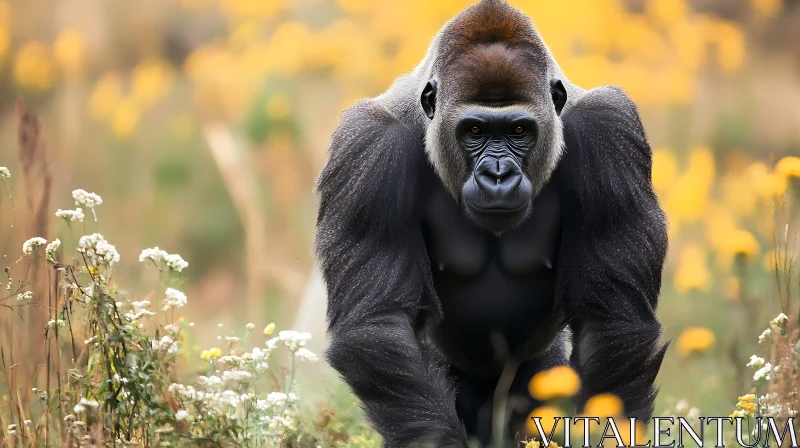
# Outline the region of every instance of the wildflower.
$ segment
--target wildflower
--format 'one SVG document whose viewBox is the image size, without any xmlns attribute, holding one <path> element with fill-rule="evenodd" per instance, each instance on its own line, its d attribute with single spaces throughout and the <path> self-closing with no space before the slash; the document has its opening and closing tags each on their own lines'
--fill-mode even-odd
<svg viewBox="0 0 800 448">
<path fill-rule="evenodd" d="M 608 393 L 603 393 L 592 397 L 587 400 L 583 411 L 583 415 L 594 417 L 614 417 L 620 415 L 623 409 L 623 404 L 621 399 L 615 395 Z"/>
<path fill-rule="evenodd" d="M 730 418 L 746 417 L 747 415 L 747 413 L 743 410 L 740 409 L 733 412 L 729 417 Z"/>
<path fill-rule="evenodd" d="M 211 359 L 212 358 L 217 358 L 223 355 L 221 349 L 217 348 L 210 348 L 212 349 L 202 351 L 201 354 L 201 359 L 206 360 L 206 361 Z"/>
<path fill-rule="evenodd" d="M 4 166 L 0 166 L 0 178 L 10 178 L 11 176 L 10 170 L 6 167 Z"/>
<path fill-rule="evenodd" d="M 94 264 L 98 261 L 110 266 L 119 261 L 120 257 L 114 246 L 107 242 L 103 236 L 97 232 L 93 234 L 81 237 L 78 244 L 78 252 L 86 254 Z"/>
<path fill-rule="evenodd" d="M 763 367 L 758 370 L 754 373 L 753 380 L 756 381 L 763 379 L 766 379 L 767 381 L 771 380 L 772 365 L 768 361 Z"/>
<path fill-rule="evenodd" d="M 176 421 L 182 421 L 187 419 L 189 415 L 188 411 L 181 409 L 182 410 L 177 411 L 175 415 L 175 417 Z"/>
<path fill-rule="evenodd" d="M 43 238 L 39 237 L 34 237 L 24 242 L 22 248 L 23 254 L 28 255 L 32 254 L 38 247 L 46 244 L 47 240 Z"/>
<path fill-rule="evenodd" d="M 777 164 L 775 168 L 775 171 L 786 178 L 793 177 L 800 177 L 800 157 L 789 156 L 781 159 Z"/>
<path fill-rule="evenodd" d="M 166 293 L 166 297 L 163 308 L 165 311 L 172 307 L 178 308 L 182 307 L 187 304 L 187 299 L 186 295 L 182 292 L 178 290 L 171 288 L 167 288 Z"/>
<path fill-rule="evenodd" d="M 319 359 L 316 354 L 305 348 L 299 348 L 295 354 L 297 359 L 300 361 L 313 362 Z"/>
<path fill-rule="evenodd" d="M 124 313 L 125 317 L 132 322 L 139 320 L 142 317 L 146 315 L 149 316 L 155 315 L 155 313 L 146 308 L 150 305 L 150 301 L 143 300 L 145 301 L 135 301 L 131 303 L 131 311 Z"/>
<path fill-rule="evenodd" d="M 755 394 L 746 394 L 746 395 L 738 397 L 738 401 L 737 406 L 741 409 L 740 416 L 754 416 L 757 409 L 757 404 L 752 402 L 755 398 Z"/>
<path fill-rule="evenodd" d="M 538 434 L 541 436 L 548 436 L 549 432 L 556 424 L 556 418 L 563 416 L 563 412 L 557 408 L 550 406 L 542 406 L 533 410 L 528 416 L 526 425 L 529 433 L 533 435 Z M 545 432 L 545 434 L 540 434 L 533 418 L 538 417 L 542 428 Z M 557 433 L 563 426 L 563 419 L 558 421 Z M 550 447 L 554 447 L 554 443 L 551 440 Z"/>
<path fill-rule="evenodd" d="M 772 333 L 771 329 L 767 329 L 759 336 L 758 340 L 760 344 L 761 343 L 766 340 L 772 337 Z"/>
<path fill-rule="evenodd" d="M 788 321 L 788 317 L 783 313 L 781 313 L 769 322 L 774 329 L 779 329 L 783 328 Z"/>
<path fill-rule="evenodd" d="M 272 392 L 268 394 L 267 399 L 268 404 L 275 407 L 283 407 L 289 397 L 285 393 L 279 392 Z"/>
<path fill-rule="evenodd" d="M 17 295 L 17 301 L 20 303 L 30 303 L 32 299 L 33 295 L 32 291 L 26 291 Z"/>
<path fill-rule="evenodd" d="M 188 267 L 188 263 L 178 254 L 170 254 L 163 250 L 156 247 L 143 250 L 139 258 L 139 262 L 145 262 L 150 259 L 159 269 L 162 264 L 166 265 L 166 268 L 178 272 L 182 272 L 182 270 Z"/>
<path fill-rule="evenodd" d="M 715 338 L 714 334 L 710 329 L 699 327 L 685 329 L 680 335 L 677 342 L 678 348 L 678 353 L 683 356 L 687 356 L 694 352 L 702 352 L 707 350 L 714 344 Z"/>
<path fill-rule="evenodd" d="M 760 248 L 758 243 L 753 235 L 749 232 L 745 230 L 736 230 L 729 235 L 729 242 L 732 253 L 745 256 L 746 257 L 751 257 L 759 252 Z"/>
<path fill-rule="evenodd" d="M 255 328 L 255 324 L 251 323 L 249 323 L 246 325 L 246 329 L 249 330 L 251 330 Z"/>
<path fill-rule="evenodd" d="M 67 323 L 65 321 L 60 319 L 56 320 L 49 320 L 47 324 L 48 328 L 54 328 L 52 327 L 56 326 L 60 328 L 64 327 Z"/>
<path fill-rule="evenodd" d="M 540 448 L 542 443 L 537 440 L 532 439 L 530 440 L 525 442 L 524 448 Z"/>
<path fill-rule="evenodd" d="M 94 193 L 87 192 L 81 189 L 77 189 L 72 192 L 72 195 L 75 200 L 75 204 L 87 208 L 91 209 L 94 216 L 95 221 L 97 221 L 94 208 L 96 206 L 102 204 L 102 198 L 98 195 Z"/>
<path fill-rule="evenodd" d="M 279 334 L 279 339 L 284 342 L 284 345 L 292 351 L 295 351 L 299 348 L 305 345 L 307 341 L 311 339 L 311 334 L 306 332 L 299 332 L 291 330 L 286 331 L 281 331 Z"/>
<path fill-rule="evenodd" d="M 268 350 L 274 350 L 277 346 L 277 344 L 280 339 L 279 337 L 274 337 L 267 341 L 265 344 L 266 345 Z"/>
<path fill-rule="evenodd" d="M 236 383 L 250 379 L 252 375 L 249 372 L 240 370 L 232 370 L 230 371 L 223 371 L 223 381 L 236 382 Z"/>
<path fill-rule="evenodd" d="M 765 364 L 765 359 L 757 356 L 755 355 L 751 355 L 750 361 L 745 365 L 748 367 L 761 367 Z"/>
<path fill-rule="evenodd" d="M 275 324 L 273 323 L 268 324 L 263 331 L 264 334 L 266 335 L 270 335 L 274 332 L 275 328 Z"/>
<path fill-rule="evenodd" d="M 554 368 L 538 373 L 532 378 L 529 384 L 529 391 L 532 397 L 541 400 L 547 400 L 557 397 L 570 397 L 576 395 L 580 387 L 580 380 L 576 372 L 570 366 L 559 366 Z"/>
<path fill-rule="evenodd" d="M 66 210 L 58 209 L 55 215 L 60 218 L 64 219 L 68 223 L 77 221 L 83 223 L 85 216 L 81 208 L 78 208 L 74 210 Z"/>
<path fill-rule="evenodd" d="M 48 262 L 55 264 L 55 253 L 59 248 L 61 244 L 60 239 L 55 239 L 45 247 L 45 257 Z"/>
<path fill-rule="evenodd" d="M 178 342 L 174 340 L 171 336 L 165 335 L 159 341 L 151 340 L 151 347 L 155 350 L 161 349 L 162 350 L 166 350 L 169 354 L 177 353 L 178 349 Z"/>
</svg>

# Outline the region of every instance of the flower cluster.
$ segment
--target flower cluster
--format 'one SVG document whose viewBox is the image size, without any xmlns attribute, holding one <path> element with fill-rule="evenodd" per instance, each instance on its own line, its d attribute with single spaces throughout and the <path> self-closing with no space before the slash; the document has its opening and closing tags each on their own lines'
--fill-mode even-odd
<svg viewBox="0 0 800 448">
<path fill-rule="evenodd" d="M 75 210 L 66 210 L 58 209 L 54 216 L 64 219 L 68 223 L 77 221 L 79 222 L 83 222 L 85 218 L 83 211 L 80 207 Z"/>
<path fill-rule="evenodd" d="M 78 243 L 78 252 L 85 254 L 92 265 L 96 265 L 103 264 L 110 267 L 119 261 L 120 256 L 115 247 L 106 241 L 102 235 L 97 233 L 81 237 Z"/>
<path fill-rule="evenodd" d="M 163 310 L 165 311 L 171 308 L 178 308 L 182 307 L 187 304 L 187 299 L 186 295 L 182 292 L 178 290 L 169 287 L 166 291 L 166 298 L 163 303 Z"/>
<path fill-rule="evenodd" d="M 280 331 L 277 339 L 283 342 L 286 347 L 290 350 L 294 352 L 304 346 L 311 338 L 311 334 L 306 332 L 299 332 L 291 330 L 286 331 Z M 270 343 L 268 340 L 268 344 Z"/>
<path fill-rule="evenodd" d="M 94 193 L 87 192 L 82 189 L 75 189 L 72 193 L 76 205 L 81 206 L 87 208 L 91 210 L 94 217 L 95 221 L 97 221 L 97 219 L 94 208 L 96 206 L 102 204 L 102 198 L 98 195 Z"/>
<path fill-rule="evenodd" d="M 11 176 L 10 170 L 6 167 L 4 166 L 0 166 L 0 178 L 10 178 Z"/>
<path fill-rule="evenodd" d="M 144 316 L 151 316 L 156 314 L 146 308 L 150 306 L 150 302 L 146 300 L 142 301 L 135 301 L 130 303 L 130 311 L 123 313 L 125 317 L 132 322 L 138 321 L 140 319 Z M 117 306 L 121 306 L 124 304 L 118 301 Z"/>
<path fill-rule="evenodd" d="M 57 238 L 48 244 L 45 249 L 45 257 L 48 262 L 56 264 L 55 255 L 57 251 L 61 245 L 61 241 Z"/>
<path fill-rule="evenodd" d="M 170 254 L 165 251 L 158 248 L 159 247 L 144 249 L 139 258 L 140 262 L 152 261 L 155 266 L 159 269 L 163 268 L 177 272 L 181 272 L 189 265 L 179 254 Z"/>
<path fill-rule="evenodd" d="M 17 295 L 17 301 L 21 303 L 30 303 L 33 297 L 33 295 L 32 291 L 26 291 Z"/>
<path fill-rule="evenodd" d="M 37 248 L 43 245 L 47 244 L 47 240 L 43 238 L 39 237 L 33 237 L 24 242 L 22 248 L 23 254 L 28 255 L 32 254 Z"/>
</svg>

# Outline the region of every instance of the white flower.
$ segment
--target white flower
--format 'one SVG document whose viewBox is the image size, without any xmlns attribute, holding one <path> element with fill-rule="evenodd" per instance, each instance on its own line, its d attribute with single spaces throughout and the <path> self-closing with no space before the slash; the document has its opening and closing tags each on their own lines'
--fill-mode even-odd
<svg viewBox="0 0 800 448">
<path fill-rule="evenodd" d="M 295 352 L 296 358 L 300 361 L 305 361 L 310 362 L 319 361 L 317 355 L 305 348 L 300 348 Z"/>
<path fill-rule="evenodd" d="M 177 272 L 181 272 L 184 268 L 188 267 L 188 262 L 185 261 L 180 255 L 176 254 L 169 254 L 165 259 L 166 262 L 169 268 Z"/>
<path fill-rule="evenodd" d="M 170 335 L 164 335 L 159 341 L 151 340 L 151 347 L 155 350 L 159 349 L 166 350 L 169 354 L 177 353 L 178 349 L 178 341 L 175 341 Z"/>
<path fill-rule="evenodd" d="M 55 254 L 61 244 L 60 239 L 55 239 L 45 247 L 45 257 L 48 262 L 55 264 Z"/>
<path fill-rule="evenodd" d="M 80 404 L 78 404 L 74 406 L 73 410 L 75 413 L 76 414 L 80 414 L 84 412 L 85 412 L 86 409 L 84 405 Z"/>
<path fill-rule="evenodd" d="M 767 329 L 759 336 L 758 340 L 760 344 L 772 336 L 772 332 L 771 329 Z"/>
<path fill-rule="evenodd" d="M 226 336 L 225 339 L 228 342 L 239 342 L 240 340 L 241 339 L 235 336 Z"/>
<path fill-rule="evenodd" d="M 47 324 L 49 328 L 54 328 L 52 327 L 57 326 L 60 328 L 65 326 L 66 322 L 65 321 L 60 319 L 56 320 L 55 320 L 50 319 Z"/>
<path fill-rule="evenodd" d="M 311 339 L 311 334 L 306 332 L 299 332 L 290 330 L 279 332 L 279 339 L 284 342 L 284 345 L 292 351 L 295 351 L 299 348 L 305 345 L 307 341 Z"/>
<path fill-rule="evenodd" d="M 68 222 L 72 222 L 76 221 L 83 222 L 85 217 L 82 208 L 78 208 L 75 210 L 66 210 L 58 209 L 56 213 L 55 212 L 56 217 L 61 218 Z"/>
<path fill-rule="evenodd" d="M 255 324 L 251 323 L 249 323 L 246 325 L 246 329 L 251 330 L 255 328 Z"/>
<path fill-rule="evenodd" d="M 748 367 L 762 367 L 765 363 L 765 359 L 757 356 L 752 354 L 750 360 L 748 364 L 745 365 Z"/>
<path fill-rule="evenodd" d="M 114 246 L 107 242 L 103 236 L 98 233 L 94 233 L 94 234 L 81 237 L 78 244 L 78 252 L 86 254 L 94 264 L 95 261 L 100 261 L 110 266 L 119 261 L 120 257 Z"/>
<path fill-rule="evenodd" d="M 763 367 L 756 371 L 753 377 L 754 381 L 757 381 L 761 379 L 766 379 L 767 381 L 771 380 L 772 365 L 768 361 Z"/>
<path fill-rule="evenodd" d="M 267 401 L 271 406 L 278 407 L 283 407 L 289 397 L 285 393 L 279 392 L 270 392 L 267 397 Z"/>
<path fill-rule="evenodd" d="M 72 192 L 73 197 L 76 205 L 91 209 L 93 216 L 95 212 L 94 209 L 95 206 L 102 204 L 102 198 L 98 195 L 94 193 L 87 192 L 81 189 L 77 189 Z M 97 221 L 96 215 L 94 215 L 95 221 Z"/>
<path fill-rule="evenodd" d="M 26 291 L 17 295 L 17 301 L 21 303 L 29 303 L 32 299 L 33 295 L 32 291 Z"/>
<path fill-rule="evenodd" d="M 6 167 L 4 166 L 0 166 L 0 178 L 10 178 L 11 176 L 10 170 Z"/>
<path fill-rule="evenodd" d="M 179 326 L 175 324 L 169 324 L 164 326 L 164 330 L 170 333 L 177 333 L 179 330 Z"/>
<path fill-rule="evenodd" d="M 223 371 L 223 380 L 231 382 L 239 382 L 250 379 L 252 375 L 249 372 L 241 370 L 233 370 L 229 371 Z"/>
<path fill-rule="evenodd" d="M 780 329 L 781 328 L 785 325 L 788 320 L 788 315 L 787 317 L 784 313 L 780 313 L 780 314 L 770 321 L 771 326 L 776 329 Z"/>
<path fill-rule="evenodd" d="M 43 238 L 39 237 L 36 237 L 29 239 L 23 243 L 22 250 L 24 255 L 29 255 L 35 251 L 37 247 L 47 244 L 47 240 Z"/>
<path fill-rule="evenodd" d="M 150 259 L 160 270 L 160 264 L 165 264 L 167 269 L 170 269 L 177 272 L 183 272 L 181 271 L 189 265 L 179 254 L 170 254 L 163 250 L 156 247 L 143 250 L 139 258 L 139 262 L 145 262 Z"/>
<path fill-rule="evenodd" d="M 131 321 L 137 321 L 142 317 L 146 315 L 151 316 L 156 314 L 146 308 L 150 305 L 149 301 L 143 300 L 145 301 L 136 301 L 131 303 L 132 310 L 123 314 L 127 319 Z"/>
<path fill-rule="evenodd" d="M 163 303 L 164 304 L 163 309 L 165 311 L 172 307 L 178 308 L 182 307 L 187 304 L 187 299 L 186 295 L 182 292 L 178 290 L 171 288 L 167 288 L 166 293 L 166 298 Z"/>
<path fill-rule="evenodd" d="M 189 412 L 185 410 L 181 409 L 182 410 L 177 411 L 175 415 L 176 422 L 177 421 L 181 421 L 187 419 L 189 415 Z"/>
</svg>

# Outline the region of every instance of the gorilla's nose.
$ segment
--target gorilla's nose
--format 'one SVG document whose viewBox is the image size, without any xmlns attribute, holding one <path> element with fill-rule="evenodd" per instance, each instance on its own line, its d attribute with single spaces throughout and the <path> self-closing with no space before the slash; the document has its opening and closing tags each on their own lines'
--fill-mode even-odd
<svg viewBox="0 0 800 448">
<path fill-rule="evenodd" d="M 522 181 L 522 173 L 517 163 L 511 157 L 501 157 L 499 158 L 488 156 L 483 158 L 475 170 L 475 179 L 482 192 L 490 198 L 495 199 L 499 199 L 510 196 L 517 191 Z"/>
</svg>

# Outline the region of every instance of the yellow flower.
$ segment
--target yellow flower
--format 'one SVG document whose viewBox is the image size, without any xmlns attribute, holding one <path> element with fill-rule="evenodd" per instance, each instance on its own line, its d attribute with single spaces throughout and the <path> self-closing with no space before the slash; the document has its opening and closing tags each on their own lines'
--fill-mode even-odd
<svg viewBox="0 0 800 448">
<path fill-rule="evenodd" d="M 83 37 L 78 30 L 72 29 L 64 30 L 58 37 L 53 48 L 55 58 L 61 66 L 64 72 L 67 76 L 74 77 L 80 74 L 83 65 L 85 50 L 85 43 Z"/>
<path fill-rule="evenodd" d="M 677 161 L 673 153 L 665 149 L 654 149 L 653 154 L 652 181 L 654 186 L 657 191 L 662 191 L 669 187 L 674 179 L 678 170 Z"/>
<path fill-rule="evenodd" d="M 687 328 L 679 335 L 677 342 L 677 350 L 680 355 L 687 356 L 694 352 L 703 352 L 708 350 L 715 342 L 715 336 L 713 332 L 707 328 L 697 327 Z"/>
<path fill-rule="evenodd" d="M 602 418 L 611 417 L 615 417 L 622 414 L 623 408 L 623 403 L 621 399 L 615 395 L 608 393 L 603 393 L 589 398 L 586 403 L 582 414 L 589 417 L 597 417 Z"/>
<path fill-rule="evenodd" d="M 537 440 L 532 439 L 527 441 L 526 440 L 524 447 L 527 448 L 539 448 L 541 447 L 541 443 Z"/>
<path fill-rule="evenodd" d="M 788 156 L 781 159 L 777 164 L 775 170 L 778 174 L 786 178 L 791 177 L 800 177 L 800 157 Z"/>
<path fill-rule="evenodd" d="M 4 59 L 8 50 L 10 42 L 10 33 L 7 27 L 0 24 L 0 62 Z"/>
<path fill-rule="evenodd" d="M 15 57 L 13 72 L 16 83 L 22 87 L 34 90 L 44 91 L 48 89 L 52 86 L 54 79 L 54 69 L 50 52 L 47 46 L 37 41 L 33 41 L 26 44 L 18 51 Z"/>
<path fill-rule="evenodd" d="M 171 73 L 166 65 L 157 61 L 149 61 L 137 65 L 133 71 L 132 76 L 132 95 L 146 108 L 151 106 L 168 93 L 172 80 Z"/>
<path fill-rule="evenodd" d="M 88 273 L 89 271 L 90 275 L 95 276 L 99 274 L 99 270 L 94 266 L 89 266 L 88 269 Z"/>
<path fill-rule="evenodd" d="M 576 372 L 569 366 L 558 366 L 551 369 L 537 373 L 531 380 L 529 384 L 529 391 L 532 397 L 541 400 L 547 400 L 557 397 L 570 397 L 576 395 L 580 388 L 580 379 Z"/>
<path fill-rule="evenodd" d="M 204 360 L 208 360 L 212 358 L 217 358 L 223 355 L 221 349 L 217 348 L 210 348 L 212 349 L 202 351 L 200 357 Z"/>
<path fill-rule="evenodd" d="M 780 11 L 781 7 L 781 0 L 749 0 L 750 6 L 757 14 L 763 18 L 770 18 L 776 15 Z"/>
<path fill-rule="evenodd" d="M 88 104 L 89 114 L 96 120 L 103 121 L 111 115 L 122 97 L 122 92 L 123 88 L 121 78 L 115 73 L 108 72 L 102 75 L 95 85 L 90 96 Z"/>
<path fill-rule="evenodd" d="M 740 402 L 752 402 L 755 398 L 755 394 L 746 394 L 746 395 L 738 397 L 737 400 Z"/>
<path fill-rule="evenodd" d="M 708 290 L 711 283 L 711 275 L 708 269 L 706 261 L 706 250 L 702 246 L 695 244 L 688 244 L 681 250 L 678 262 L 678 267 L 675 272 L 673 280 L 676 288 L 679 292 L 686 292 L 692 290 Z"/>
<path fill-rule="evenodd" d="M 539 437 L 549 437 L 551 431 L 556 423 L 556 418 L 563 416 L 563 412 L 559 409 L 551 406 L 542 406 L 533 410 L 529 415 L 526 421 L 526 429 L 530 435 L 539 435 Z M 539 417 L 540 424 L 545 433 L 546 434 L 540 434 L 532 417 Z M 556 427 L 556 433 L 563 427 L 564 418 L 560 418 Z M 551 441 L 550 447 L 554 446 Z"/>
<path fill-rule="evenodd" d="M 274 323 L 270 323 L 269 325 L 264 328 L 263 333 L 266 335 L 270 335 L 274 332 L 275 328 L 276 328 Z"/>
<path fill-rule="evenodd" d="M 758 253 L 760 249 L 759 245 L 754 236 L 749 232 L 745 230 L 738 230 L 730 236 L 730 247 L 732 252 L 737 255 L 741 254 L 747 257 L 751 257 Z"/>
<path fill-rule="evenodd" d="M 119 102 L 111 118 L 111 127 L 115 135 L 120 138 L 126 138 L 131 136 L 138 127 L 140 112 L 138 104 L 132 98 L 125 98 Z"/>
</svg>

